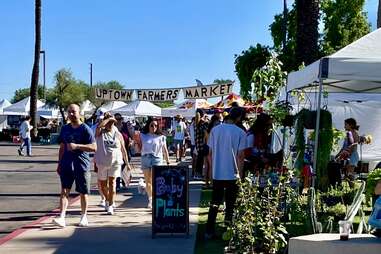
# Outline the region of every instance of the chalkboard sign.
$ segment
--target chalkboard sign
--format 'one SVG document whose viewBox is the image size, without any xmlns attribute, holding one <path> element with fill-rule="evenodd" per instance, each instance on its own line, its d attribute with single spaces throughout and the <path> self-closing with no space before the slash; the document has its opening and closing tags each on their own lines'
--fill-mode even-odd
<svg viewBox="0 0 381 254">
<path fill-rule="evenodd" d="M 160 233 L 167 233 L 171 234 L 176 233 L 183 233 L 189 236 L 189 206 L 188 199 L 189 195 L 188 186 L 188 168 L 185 166 L 180 166 L 178 165 L 174 166 L 170 165 L 171 166 L 154 166 L 153 169 L 152 179 L 153 191 L 153 199 L 152 203 L 153 207 L 152 214 L 152 237 L 155 237 L 155 234 Z"/>
</svg>

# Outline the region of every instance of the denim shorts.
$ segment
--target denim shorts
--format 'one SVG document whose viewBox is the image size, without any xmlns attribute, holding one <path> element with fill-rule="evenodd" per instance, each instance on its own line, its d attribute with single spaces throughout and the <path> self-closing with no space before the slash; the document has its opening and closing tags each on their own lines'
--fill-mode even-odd
<svg viewBox="0 0 381 254">
<path fill-rule="evenodd" d="M 153 166 L 162 164 L 162 159 L 151 154 L 146 154 L 141 156 L 141 167 L 143 171 L 146 170 L 150 170 Z"/>
<path fill-rule="evenodd" d="M 61 183 L 61 187 L 64 189 L 71 189 L 74 182 L 75 180 L 76 187 L 75 189 L 78 193 L 83 194 L 90 194 L 90 188 L 91 172 L 89 171 L 78 170 L 62 169 L 61 167 L 60 177 Z"/>
<path fill-rule="evenodd" d="M 176 148 L 178 145 L 180 146 L 184 145 L 184 140 L 180 140 L 175 139 L 173 140 L 173 144 Z"/>
</svg>

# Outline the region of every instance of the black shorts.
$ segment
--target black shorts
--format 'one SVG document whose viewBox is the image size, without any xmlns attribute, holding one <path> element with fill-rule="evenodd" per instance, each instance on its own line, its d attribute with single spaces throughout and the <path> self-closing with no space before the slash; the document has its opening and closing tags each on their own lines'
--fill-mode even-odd
<svg viewBox="0 0 381 254">
<path fill-rule="evenodd" d="M 82 194 L 90 194 L 91 174 L 92 173 L 88 170 L 89 171 L 77 170 L 65 170 L 61 169 L 60 176 L 61 183 L 61 187 L 64 189 L 71 189 L 74 182 L 75 180 L 76 186 L 75 190 L 79 193 Z"/>
</svg>

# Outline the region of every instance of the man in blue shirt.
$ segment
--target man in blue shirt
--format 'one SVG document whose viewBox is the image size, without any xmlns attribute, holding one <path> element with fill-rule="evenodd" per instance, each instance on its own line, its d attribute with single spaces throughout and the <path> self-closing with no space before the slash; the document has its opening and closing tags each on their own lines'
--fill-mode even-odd
<svg viewBox="0 0 381 254">
<path fill-rule="evenodd" d="M 241 121 L 243 108 L 232 108 L 225 122 L 214 127 L 211 132 L 208 140 L 209 152 L 209 162 L 212 167 L 213 190 L 211 203 L 208 214 L 208 219 L 206 229 L 206 238 L 210 238 L 214 236 L 215 232 L 215 223 L 219 205 L 222 203 L 224 196 L 226 201 L 225 222 L 231 223 L 233 216 L 234 207 L 238 192 L 238 186 L 237 181 L 240 177 L 244 177 L 242 172 L 244 157 L 244 151 L 247 147 L 246 133 L 240 128 L 236 124 Z"/>
<path fill-rule="evenodd" d="M 54 219 L 53 222 L 60 227 L 66 227 L 65 218 L 66 212 L 68 205 L 68 200 L 70 191 L 75 180 L 76 183 L 76 191 L 80 193 L 81 203 L 81 210 L 82 214 L 79 226 L 85 227 L 88 226 L 87 213 L 88 199 L 88 195 L 90 192 L 90 178 L 91 174 L 90 169 L 90 163 L 89 152 L 96 152 L 96 144 L 92 130 L 85 124 L 80 121 L 79 106 L 75 104 L 70 104 L 67 111 L 70 123 L 64 126 L 61 131 L 60 136 L 59 161 L 57 169 L 61 182 L 60 211 L 61 212 L 60 217 Z"/>
</svg>

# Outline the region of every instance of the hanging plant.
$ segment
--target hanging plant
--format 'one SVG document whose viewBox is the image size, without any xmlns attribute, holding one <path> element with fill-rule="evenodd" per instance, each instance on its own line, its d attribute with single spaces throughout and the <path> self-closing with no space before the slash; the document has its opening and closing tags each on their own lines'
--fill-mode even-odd
<svg viewBox="0 0 381 254">
<path fill-rule="evenodd" d="M 332 127 L 332 116 L 330 112 L 326 110 L 321 109 L 320 111 L 319 138 L 318 142 L 317 163 L 317 167 L 316 171 L 318 182 L 318 187 L 321 189 L 326 190 L 329 184 L 328 177 L 327 166 L 329 161 L 333 146 L 333 141 L 334 135 Z M 295 166 L 295 168 L 301 171 L 304 165 L 305 141 L 305 129 L 312 128 L 313 123 L 316 129 L 316 111 L 312 111 L 304 109 L 299 112 L 297 116 L 296 133 L 295 140 L 296 138 L 296 146 L 297 156 Z M 314 139 L 315 135 L 312 136 L 312 141 L 316 140 Z M 315 120 L 313 120 L 313 116 L 315 116 Z"/>
<path fill-rule="evenodd" d="M 281 89 L 285 87 L 287 73 L 282 71 L 282 62 L 277 59 L 275 55 L 272 55 L 263 67 L 254 71 L 252 78 L 253 89 L 252 94 L 253 100 L 264 100 L 266 103 L 266 110 L 274 120 L 274 123 L 280 125 L 281 123 L 289 113 L 290 109 L 289 105 L 286 105 L 282 102 L 276 102 Z"/>
</svg>

